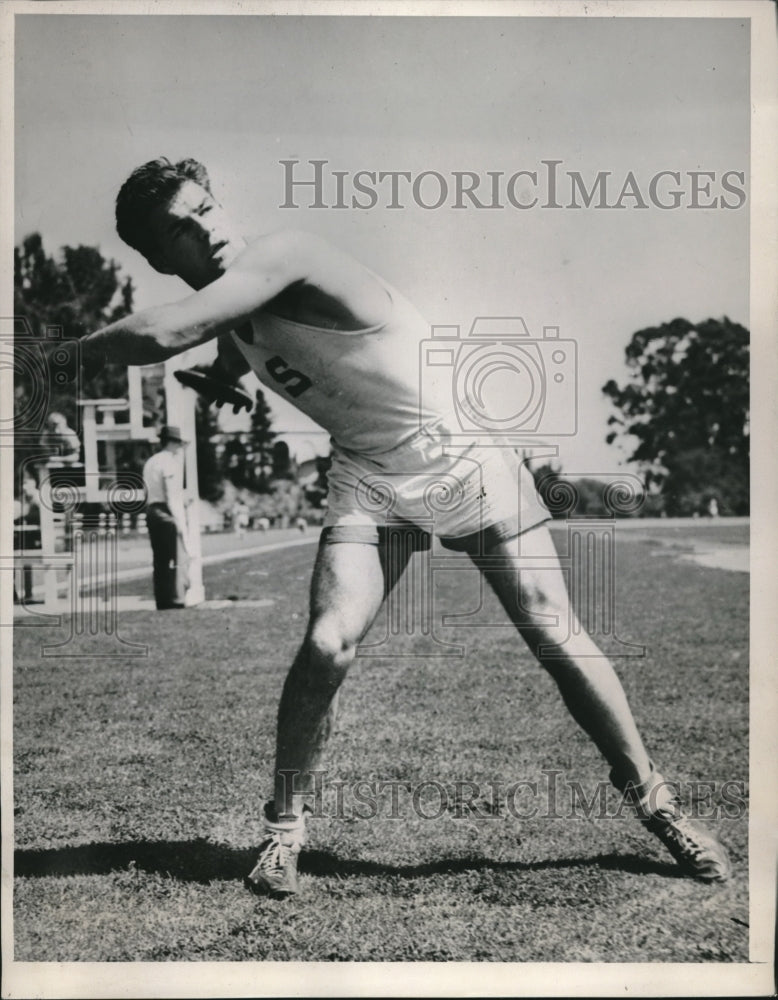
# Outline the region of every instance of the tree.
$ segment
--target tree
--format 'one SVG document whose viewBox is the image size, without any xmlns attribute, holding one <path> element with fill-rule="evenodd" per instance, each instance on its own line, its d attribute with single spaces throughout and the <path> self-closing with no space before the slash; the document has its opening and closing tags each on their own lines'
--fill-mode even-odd
<svg viewBox="0 0 778 1000">
<path fill-rule="evenodd" d="M 651 494 L 661 493 L 667 514 L 703 512 L 711 497 L 716 499 L 721 514 L 746 514 L 749 506 L 749 331 L 725 317 L 720 320 L 710 319 L 695 325 L 682 318 L 636 332 L 625 350 L 630 379 L 622 386 L 610 379 L 602 389 L 620 413 L 609 418 L 608 444 L 617 441 L 633 449 L 627 459 L 638 464 Z"/>
<path fill-rule="evenodd" d="M 40 234 L 34 233 L 26 238 L 14 251 L 14 314 L 27 320 L 33 336 L 43 340 L 46 327 L 61 327 L 64 340 L 75 340 L 132 312 L 134 289 L 131 277 L 121 279 L 119 265 L 114 261 L 105 259 L 97 248 L 85 246 L 63 247 L 59 259 L 46 255 Z M 109 364 L 82 388 L 87 398 L 120 398 L 127 393 L 126 366 Z M 62 404 L 67 408 L 76 404 L 68 392 Z M 76 419 L 75 408 L 65 416 Z M 55 397 L 59 390 L 52 386 Z"/>
<path fill-rule="evenodd" d="M 218 421 L 212 405 L 198 395 L 196 402 L 195 416 L 196 450 L 198 482 L 198 495 L 209 502 L 215 503 L 223 496 L 224 488 L 215 446 L 212 439 L 218 432 Z"/>
<path fill-rule="evenodd" d="M 235 487 L 244 488 L 248 483 L 247 466 L 247 448 L 242 439 L 247 435 L 239 433 L 226 435 L 222 456 L 222 466 L 223 474 Z"/>
<path fill-rule="evenodd" d="M 271 455 L 272 471 L 272 477 L 273 481 L 280 479 L 297 480 L 298 474 L 298 468 L 297 463 L 291 454 L 288 443 L 284 441 L 278 441 L 273 444 Z"/>
<path fill-rule="evenodd" d="M 242 432 L 230 435 L 226 441 L 222 458 L 224 474 L 237 488 L 248 488 L 257 492 L 268 492 L 272 476 L 272 453 L 276 434 L 272 429 L 272 412 L 261 389 L 257 389 L 248 432 Z"/>
<path fill-rule="evenodd" d="M 273 444 L 276 436 L 272 428 L 272 412 L 261 389 L 257 389 L 254 407 L 252 411 L 248 443 L 250 471 L 248 472 L 246 484 L 261 492 L 266 492 L 269 488 L 272 465 Z"/>
<path fill-rule="evenodd" d="M 46 410 L 61 412 L 73 428 L 78 426 L 77 392 L 89 398 L 127 397 L 127 369 L 121 365 L 108 365 L 94 378 L 84 385 L 78 385 L 76 353 L 71 351 L 72 364 L 66 377 L 60 381 L 61 372 L 24 364 L 21 348 L 23 341 L 43 344 L 47 339 L 47 330 L 53 327 L 61 329 L 62 340 L 66 345 L 99 328 L 132 312 L 134 291 L 131 278 L 121 278 L 118 263 L 104 258 L 96 247 L 63 247 L 57 258 L 46 255 L 40 234 L 34 233 L 24 239 L 21 246 L 14 249 L 14 294 L 15 342 L 18 352 L 14 378 L 15 414 L 24 416 L 31 401 L 44 393 Z M 20 436 L 15 453 L 16 469 L 35 449 L 34 444 Z M 20 418 L 17 422 L 17 431 L 29 431 Z"/>
</svg>

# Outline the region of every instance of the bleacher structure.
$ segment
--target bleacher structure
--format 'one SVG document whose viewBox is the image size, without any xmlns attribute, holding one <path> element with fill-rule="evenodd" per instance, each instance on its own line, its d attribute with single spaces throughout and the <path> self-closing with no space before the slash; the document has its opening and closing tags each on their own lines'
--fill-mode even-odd
<svg viewBox="0 0 778 1000">
<path fill-rule="evenodd" d="M 152 446 L 158 442 L 157 427 L 143 424 L 143 367 L 128 367 L 128 399 L 78 399 L 84 459 L 83 463 L 64 462 L 55 455 L 37 464 L 40 517 L 40 525 L 14 525 L 14 571 L 16 599 L 26 607 L 35 593 L 42 594 L 42 608 L 28 608 L 33 615 L 70 612 L 73 631 L 115 632 L 115 616 L 118 609 L 118 540 L 130 517 L 144 524 L 145 490 L 141 473 L 117 470 L 116 445 L 121 442 L 146 442 Z M 180 385 L 171 372 L 182 365 L 179 357 L 174 364 L 166 363 L 162 380 L 166 411 L 173 414 L 188 443 L 184 449 L 185 489 L 188 517 L 188 556 L 186 570 L 185 604 L 194 605 L 204 601 L 198 508 L 194 393 Z M 43 587 L 33 587 L 39 578 Z"/>
</svg>

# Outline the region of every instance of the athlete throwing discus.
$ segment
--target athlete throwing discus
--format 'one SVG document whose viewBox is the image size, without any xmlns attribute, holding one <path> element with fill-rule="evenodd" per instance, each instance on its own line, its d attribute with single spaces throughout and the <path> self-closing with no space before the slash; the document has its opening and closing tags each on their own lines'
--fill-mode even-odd
<svg viewBox="0 0 778 1000">
<path fill-rule="evenodd" d="M 297 858 L 305 839 L 306 804 L 334 719 L 336 696 L 361 641 L 408 562 L 386 557 L 383 513 L 365 501 L 365 487 L 375 475 L 391 476 L 397 494 L 392 516 L 407 521 L 409 534 L 423 544 L 429 539 L 413 525 L 427 514 L 423 491 L 431 476 L 452 485 L 452 501 L 434 523 L 443 545 L 467 553 L 495 591 L 516 630 L 554 680 L 569 711 L 607 761 L 610 777 L 648 830 L 660 838 L 686 873 L 708 881 L 723 881 L 731 874 L 727 853 L 711 831 L 682 813 L 678 799 L 648 756 L 615 670 L 584 630 L 569 625 L 574 620 L 543 505 L 538 501 L 531 476 L 510 450 L 458 441 L 456 450 L 447 449 L 455 422 L 449 393 L 419 395 L 419 342 L 428 336 L 429 325 L 408 300 L 364 266 L 316 236 L 294 231 L 273 232 L 249 242 L 212 196 L 206 169 L 196 161 L 157 159 L 137 168 L 120 189 L 115 208 L 118 234 L 159 272 L 179 275 L 194 291 L 179 301 L 138 312 L 89 335 L 84 342 L 85 363 L 92 368 L 108 361 L 136 365 L 164 361 L 200 344 L 218 339 L 219 356 L 210 374 L 224 384 L 252 369 L 263 383 L 283 395 L 331 434 L 334 452 L 329 478 L 329 505 L 313 572 L 309 622 L 284 684 L 278 714 L 273 798 L 265 805 L 265 828 L 256 866 L 247 878 L 255 890 L 280 897 L 298 891 Z"/>
</svg>

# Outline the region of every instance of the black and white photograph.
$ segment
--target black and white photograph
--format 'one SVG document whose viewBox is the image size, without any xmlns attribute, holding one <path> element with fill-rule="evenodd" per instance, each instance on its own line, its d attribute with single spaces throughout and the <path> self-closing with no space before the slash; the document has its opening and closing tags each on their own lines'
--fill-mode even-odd
<svg viewBox="0 0 778 1000">
<path fill-rule="evenodd" d="M 774 990 L 776 840 L 774 628 L 775 168 L 775 3 L 528 3 L 18 2 L 2 9 L 3 150 L 0 375 L 3 997 L 770 995 Z"/>
</svg>

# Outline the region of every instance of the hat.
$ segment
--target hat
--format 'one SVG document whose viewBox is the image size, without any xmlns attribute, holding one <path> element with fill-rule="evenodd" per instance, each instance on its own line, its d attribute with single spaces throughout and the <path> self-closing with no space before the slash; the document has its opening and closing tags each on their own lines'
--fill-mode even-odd
<svg viewBox="0 0 778 1000">
<path fill-rule="evenodd" d="M 165 425 L 160 429 L 160 441 L 163 443 L 173 442 L 184 443 L 188 443 L 182 438 L 179 426 Z"/>
</svg>

